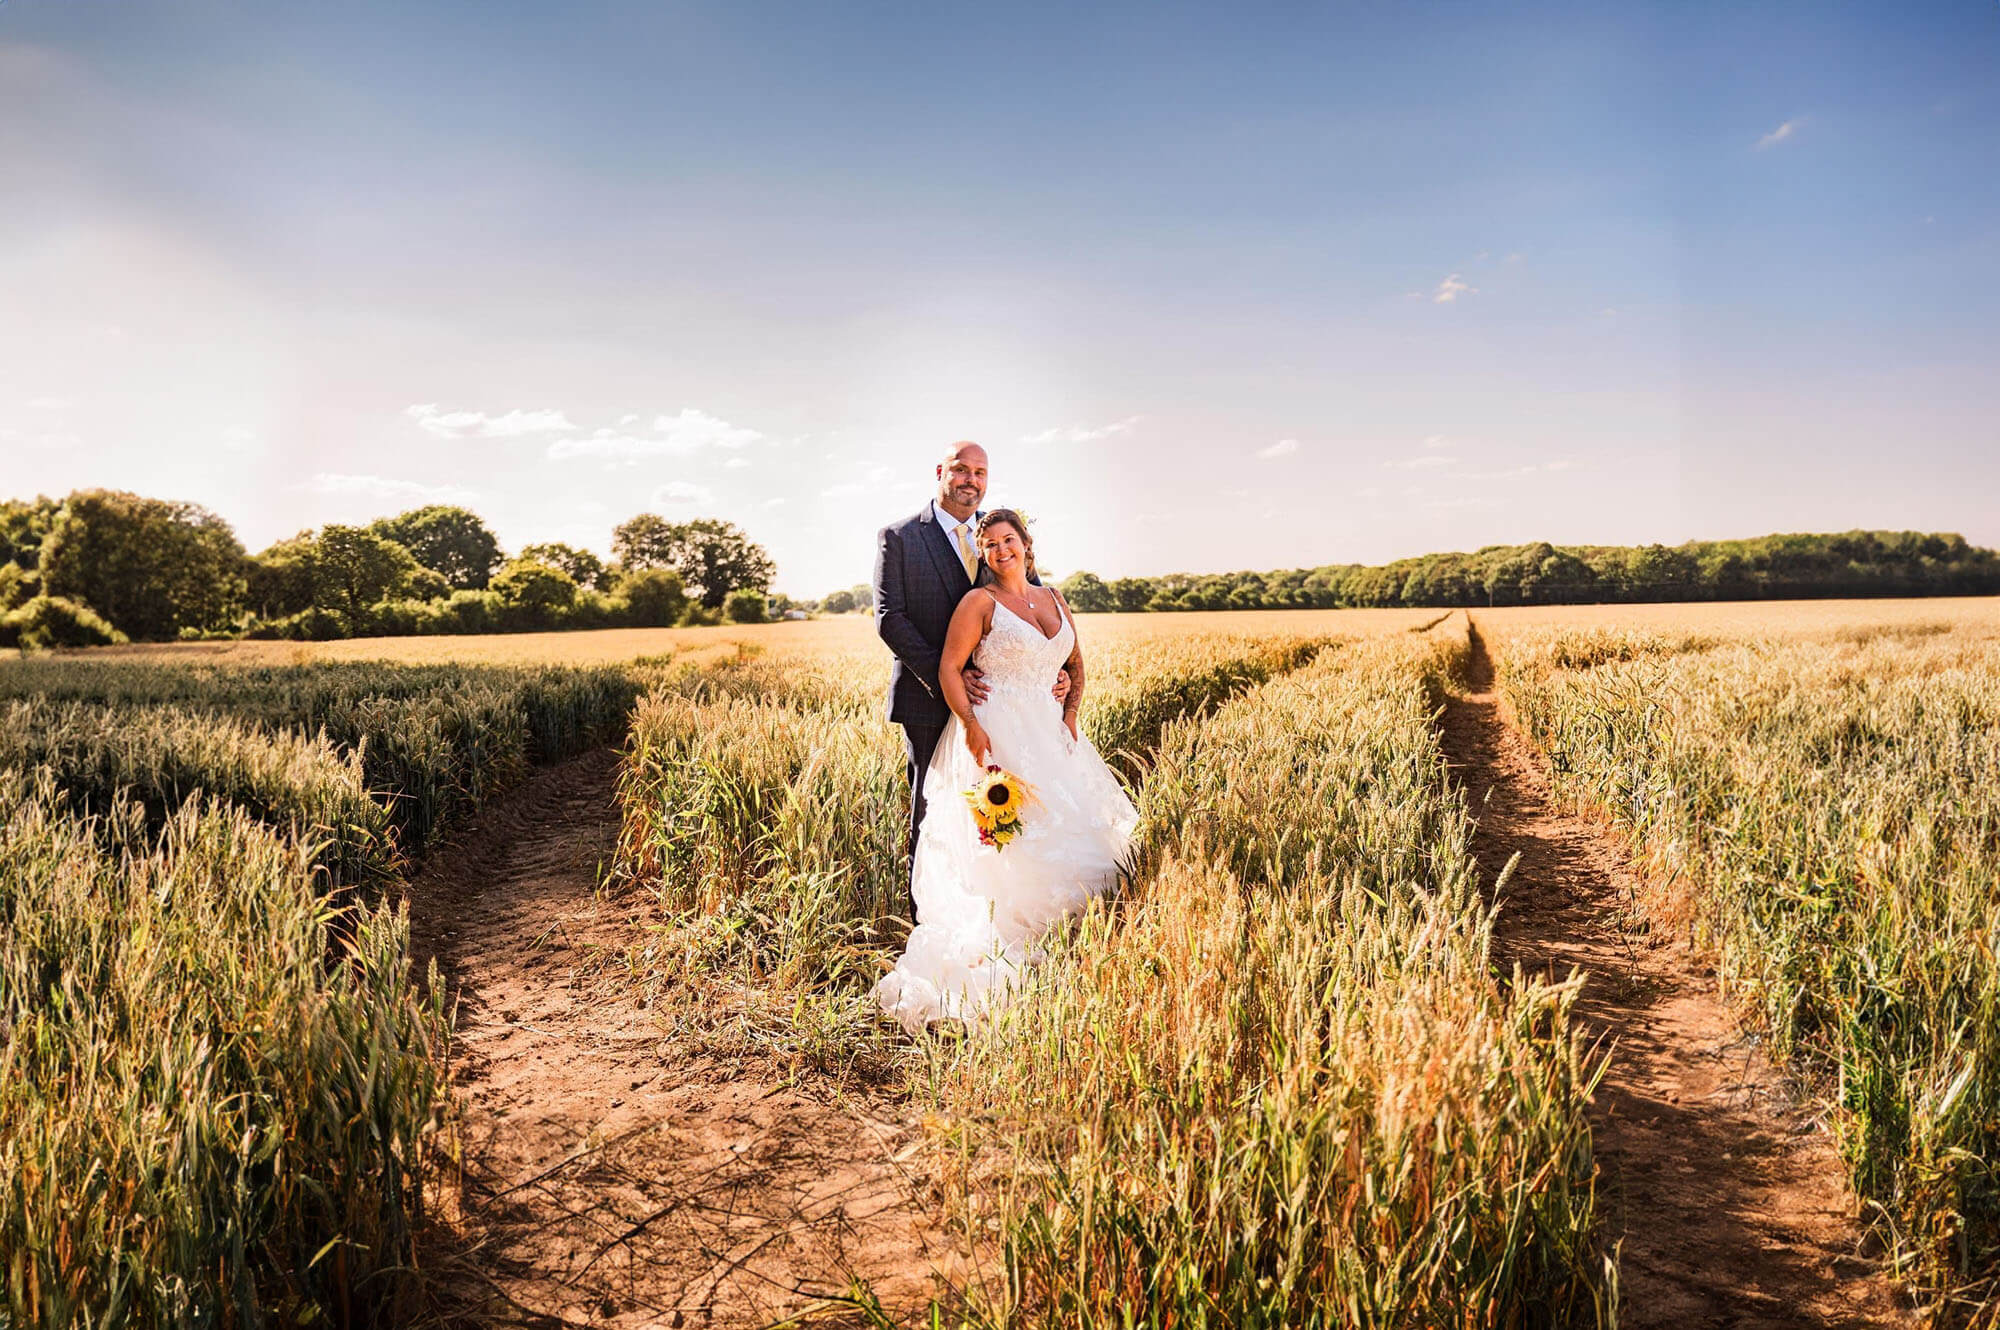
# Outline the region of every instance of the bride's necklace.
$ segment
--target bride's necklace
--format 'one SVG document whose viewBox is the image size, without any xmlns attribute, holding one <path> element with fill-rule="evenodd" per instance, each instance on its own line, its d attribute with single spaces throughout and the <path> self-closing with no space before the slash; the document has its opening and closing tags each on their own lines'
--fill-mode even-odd
<svg viewBox="0 0 2000 1330">
<path fill-rule="evenodd" d="M 1009 603 L 1007 607 L 1019 617 L 1035 626 L 1047 635 L 1047 630 L 1043 626 L 1039 617 L 1037 604 L 1031 590 L 1019 597 L 1026 605 L 1026 614 L 1017 609 Z M 996 586 L 994 590 L 997 595 L 1010 595 Z"/>
</svg>

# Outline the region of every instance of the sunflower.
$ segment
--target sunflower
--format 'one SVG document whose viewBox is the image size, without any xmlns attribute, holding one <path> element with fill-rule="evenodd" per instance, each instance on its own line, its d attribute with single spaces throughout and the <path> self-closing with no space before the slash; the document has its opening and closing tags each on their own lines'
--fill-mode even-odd
<svg viewBox="0 0 2000 1330">
<path fill-rule="evenodd" d="M 1010 820 L 1017 815 L 1024 801 L 1024 793 L 1017 779 L 1003 771 L 990 771 L 975 787 L 985 808 L 996 821 Z"/>
<path fill-rule="evenodd" d="M 981 843 L 1002 846 L 1022 831 L 1021 816 L 1026 804 L 1032 801 L 1032 791 L 1018 777 L 992 765 L 963 795 L 979 830 Z"/>
</svg>

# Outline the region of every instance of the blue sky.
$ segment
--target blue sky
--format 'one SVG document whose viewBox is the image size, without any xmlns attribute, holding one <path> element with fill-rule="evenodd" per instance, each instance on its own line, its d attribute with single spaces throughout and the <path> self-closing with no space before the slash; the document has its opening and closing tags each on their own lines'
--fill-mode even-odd
<svg viewBox="0 0 2000 1330">
<path fill-rule="evenodd" d="M 0 0 L 0 494 L 108 485 L 208 503 L 255 548 L 304 527 L 446 499 L 481 510 L 509 545 L 554 538 L 605 549 L 612 524 L 639 510 L 730 517 L 774 552 L 781 589 L 807 596 L 866 578 L 873 528 L 921 502 L 943 443 L 973 437 L 993 452 L 995 497 L 1031 511 L 1046 565 L 1109 574 L 1315 565 L 1531 539 L 1616 543 L 1868 526 L 1941 528 L 2000 543 L 2000 5 L 1244 5 L 1218 6 L 247 4 Z"/>
</svg>

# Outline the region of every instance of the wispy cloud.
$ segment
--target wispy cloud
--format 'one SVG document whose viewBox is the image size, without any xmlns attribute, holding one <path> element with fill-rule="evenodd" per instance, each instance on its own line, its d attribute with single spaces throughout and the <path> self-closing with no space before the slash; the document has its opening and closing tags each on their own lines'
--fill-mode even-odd
<svg viewBox="0 0 2000 1330">
<path fill-rule="evenodd" d="M 669 508 L 711 504 L 714 500 L 714 493 L 704 486 L 684 481 L 672 481 L 658 487 L 651 496 L 651 501 L 656 507 Z"/>
<path fill-rule="evenodd" d="M 1435 453 L 1404 459 L 1393 459 L 1384 461 L 1381 465 L 1384 469 L 1403 470 L 1437 470 L 1451 466 L 1457 459 Z"/>
<path fill-rule="evenodd" d="M 1292 438 L 1285 438 L 1257 451 L 1256 456 L 1261 459 L 1272 460 L 1296 454 L 1299 448 L 1298 440 Z"/>
<path fill-rule="evenodd" d="M 1129 431 L 1142 421 L 1142 416 L 1135 415 L 1097 427 L 1089 427 L 1078 425 L 1053 428 L 1022 437 L 1020 442 L 1031 445 L 1060 442 L 1078 444 L 1100 441 Z"/>
<path fill-rule="evenodd" d="M 1434 434 L 1424 437 L 1423 442 L 1423 447 L 1428 450 L 1436 450 L 1447 446 L 1449 441 L 1446 435 Z"/>
<path fill-rule="evenodd" d="M 315 474 L 303 487 L 314 493 L 338 496 L 355 496 L 395 502 L 470 504 L 477 502 L 480 496 L 474 491 L 450 485 L 427 485 L 417 482 L 374 475 L 320 472 Z"/>
<path fill-rule="evenodd" d="M 436 403 L 413 404 L 405 409 L 405 414 L 427 432 L 444 439 L 511 437 L 576 429 L 561 410 L 547 409 L 529 410 L 513 409 L 498 415 L 466 410 L 442 411 Z"/>
<path fill-rule="evenodd" d="M 1804 117 L 1797 117 L 1785 121 L 1773 130 L 1763 135 L 1757 142 L 1756 147 L 1760 150 L 1768 149 L 1790 140 L 1805 123 Z"/>
<path fill-rule="evenodd" d="M 1452 273 L 1441 280 L 1431 297 L 1434 303 L 1454 303 L 1462 294 L 1477 294 L 1478 289 L 1463 280 L 1460 274 Z"/>
<path fill-rule="evenodd" d="M 66 410 L 74 404 L 69 398 L 49 396 L 31 398 L 27 404 L 30 408 L 38 410 L 55 411 Z"/>
<path fill-rule="evenodd" d="M 698 409 L 684 407 L 677 415 L 656 417 L 653 428 L 676 449 L 690 451 L 705 447 L 738 448 L 762 440 L 765 436 L 754 430 L 736 426 Z"/>
<path fill-rule="evenodd" d="M 595 457 L 618 461 L 633 461 L 644 457 L 688 456 L 707 449 L 738 449 L 766 438 L 756 430 L 738 426 L 696 408 L 684 408 L 677 415 L 656 417 L 651 435 L 601 428 L 588 435 L 555 440 L 548 448 L 548 457 L 558 460 L 581 457 Z"/>
</svg>

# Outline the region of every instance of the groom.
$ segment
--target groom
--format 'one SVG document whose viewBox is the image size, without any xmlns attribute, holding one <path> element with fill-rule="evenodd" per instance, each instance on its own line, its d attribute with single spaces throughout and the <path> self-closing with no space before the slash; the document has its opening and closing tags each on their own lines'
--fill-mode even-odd
<svg viewBox="0 0 2000 1330">
<path fill-rule="evenodd" d="M 918 832 L 925 814 L 924 777 L 950 714 L 937 678 L 947 629 L 960 599 L 992 577 L 976 550 L 976 525 L 989 478 L 987 452 L 975 442 L 954 443 L 937 467 L 937 496 L 915 515 L 883 528 L 878 534 L 872 593 L 878 633 L 893 653 L 888 719 L 903 727 L 910 785 L 909 847 L 913 860 Z M 967 693 L 975 705 L 985 700 L 987 690 L 975 666 L 964 669 Z M 1067 696 L 1069 681 L 1065 671 L 1058 676 L 1054 692 L 1059 701 Z M 908 913 L 916 917 L 913 898 Z"/>
</svg>

